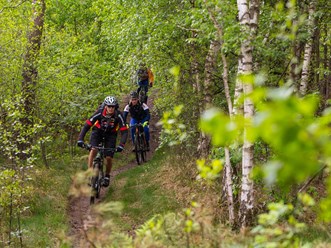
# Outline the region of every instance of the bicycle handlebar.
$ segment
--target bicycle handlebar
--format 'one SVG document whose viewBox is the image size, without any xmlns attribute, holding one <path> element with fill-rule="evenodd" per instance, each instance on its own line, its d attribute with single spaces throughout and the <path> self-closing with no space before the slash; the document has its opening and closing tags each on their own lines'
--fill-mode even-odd
<svg viewBox="0 0 331 248">
<path fill-rule="evenodd" d="M 106 148 L 102 146 L 93 146 L 90 144 L 88 144 L 84 143 L 82 147 L 83 148 L 84 148 L 89 151 L 93 148 L 98 149 L 96 150 L 110 151 L 117 152 L 117 149 L 115 148 Z"/>
<path fill-rule="evenodd" d="M 129 126 L 131 127 L 129 128 L 139 126 L 143 126 L 143 124 L 141 123 L 137 123 Z"/>
</svg>

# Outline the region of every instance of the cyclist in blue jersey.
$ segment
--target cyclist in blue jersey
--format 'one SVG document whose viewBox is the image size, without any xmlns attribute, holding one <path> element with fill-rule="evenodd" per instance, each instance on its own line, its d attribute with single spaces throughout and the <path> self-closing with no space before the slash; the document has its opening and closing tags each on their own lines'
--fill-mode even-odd
<svg viewBox="0 0 331 248">
<path fill-rule="evenodd" d="M 137 71 L 136 75 L 137 77 L 137 83 L 139 87 L 138 87 L 137 91 L 138 95 L 142 88 L 143 88 L 146 94 L 144 101 L 144 103 L 148 104 L 147 103 L 148 96 L 147 95 L 149 87 L 152 87 L 154 83 L 154 75 L 151 69 L 147 67 L 145 63 L 140 63 L 139 68 Z"/>
<path fill-rule="evenodd" d="M 130 97 L 131 97 L 129 104 L 126 105 L 123 112 L 124 119 L 125 123 L 127 117 L 129 113 L 131 117 L 130 124 L 130 126 L 139 123 L 143 124 L 147 146 L 147 150 L 149 151 L 150 150 L 149 143 L 150 137 L 149 130 L 149 126 L 150 114 L 149 107 L 144 103 L 140 103 L 137 92 L 134 91 L 130 93 Z M 134 142 L 134 134 L 135 130 L 131 127 L 131 132 L 132 142 Z"/>
</svg>

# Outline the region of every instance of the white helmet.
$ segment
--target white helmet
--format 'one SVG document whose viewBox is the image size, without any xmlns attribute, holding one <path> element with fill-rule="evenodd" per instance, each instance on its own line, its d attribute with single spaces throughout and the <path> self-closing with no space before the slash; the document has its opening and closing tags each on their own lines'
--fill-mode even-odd
<svg viewBox="0 0 331 248">
<path fill-rule="evenodd" d="M 117 107 L 118 106 L 118 102 L 116 98 L 112 96 L 107 96 L 104 101 L 104 104 L 109 106 L 113 106 Z"/>
</svg>

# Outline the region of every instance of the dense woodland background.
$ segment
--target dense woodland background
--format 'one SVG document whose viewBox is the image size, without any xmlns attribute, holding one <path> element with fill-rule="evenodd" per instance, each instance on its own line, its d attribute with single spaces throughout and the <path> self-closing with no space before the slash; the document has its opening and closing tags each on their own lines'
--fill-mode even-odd
<svg viewBox="0 0 331 248">
<path fill-rule="evenodd" d="M 211 223 L 217 227 L 220 223 L 235 232 L 249 230 L 253 246 L 264 247 L 272 242 L 271 247 L 301 246 L 305 244 L 298 234 L 308 227 L 319 226 L 330 240 L 331 233 L 329 223 L 331 219 L 330 136 L 331 113 L 329 107 L 331 76 L 331 2 L 326 0 L 303 1 L 215 0 L 168 1 L 164 0 L 143 1 L 119 0 L 57 0 L 9 1 L 0 0 L 0 145 L 1 149 L 0 184 L 0 246 L 29 246 L 29 228 L 21 228 L 25 218 L 34 214 L 40 191 L 40 176 L 50 170 L 57 170 L 56 162 L 59 158 L 73 160 L 79 153 L 76 147 L 77 135 L 84 121 L 107 95 L 114 95 L 121 99 L 135 88 L 135 71 L 141 60 L 149 65 L 155 74 L 154 111 L 160 115 L 163 128 L 159 146 L 187 159 L 195 178 L 204 183 L 222 197 L 221 212 Z M 198 236 L 198 225 L 186 211 L 184 234 Z M 199 238 L 193 238 L 189 244 L 198 246 Z M 153 238 L 151 242 L 162 242 L 162 238 Z M 220 240 L 211 242 L 216 248 Z M 147 235 L 146 224 L 142 236 Z"/>
</svg>

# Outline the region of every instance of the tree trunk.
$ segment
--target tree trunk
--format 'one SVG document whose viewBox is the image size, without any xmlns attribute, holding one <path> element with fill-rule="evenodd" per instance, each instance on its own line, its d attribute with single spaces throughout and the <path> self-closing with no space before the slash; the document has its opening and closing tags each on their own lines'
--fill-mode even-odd
<svg viewBox="0 0 331 248">
<path fill-rule="evenodd" d="M 232 226 L 236 225 L 236 221 L 235 216 L 236 216 L 235 211 L 233 191 L 232 186 L 233 188 L 233 183 L 232 176 L 233 176 L 231 163 L 230 158 L 230 151 L 228 147 L 226 147 L 224 148 L 225 152 L 225 173 L 226 175 L 225 180 L 225 184 L 227 195 L 227 199 L 229 218 L 229 222 L 231 226 Z"/>
<path fill-rule="evenodd" d="M 228 210 L 229 214 L 229 222 L 231 226 L 235 226 L 235 213 L 234 204 L 232 185 L 233 186 L 232 176 L 233 178 L 232 169 L 230 158 L 230 151 L 228 147 L 225 147 L 225 166 L 224 171 L 225 169 L 224 178 L 225 179 L 223 182 L 227 197 Z M 229 115 L 231 119 L 232 113 L 232 102 L 230 94 L 228 78 L 229 71 L 228 70 L 228 64 L 225 55 L 221 52 L 222 61 L 223 65 L 223 72 L 222 76 L 223 80 L 225 94 L 227 102 Z M 212 20 L 217 31 L 218 38 L 220 43 L 221 47 L 223 46 L 223 30 L 222 26 L 218 23 L 212 10 L 207 7 L 210 17 Z M 207 1 L 205 0 L 205 4 L 207 5 Z"/>
<path fill-rule="evenodd" d="M 312 54 L 313 44 L 313 35 L 314 31 L 313 30 L 315 21 L 314 20 L 315 7 L 315 3 L 313 0 L 310 4 L 309 9 L 308 31 L 310 34 L 310 36 L 305 46 L 304 53 L 304 57 L 302 69 L 301 80 L 299 91 L 300 95 L 302 96 L 306 95 L 308 83 L 309 73 L 309 68 Z"/>
<path fill-rule="evenodd" d="M 212 40 L 210 44 L 209 52 L 206 58 L 205 69 L 204 91 L 204 101 L 205 109 L 209 109 L 212 105 L 213 91 L 213 86 L 214 80 L 213 76 L 216 70 L 217 64 L 217 58 L 221 45 L 219 41 L 217 40 Z"/>
<path fill-rule="evenodd" d="M 203 98 L 204 105 L 204 109 L 208 109 L 212 106 L 212 102 L 213 92 L 212 93 L 214 79 L 213 81 L 213 75 L 216 69 L 218 52 L 219 52 L 220 48 L 220 44 L 221 43 L 216 40 L 211 40 L 209 51 L 206 58 L 205 69 L 204 92 L 204 100 Z M 198 150 L 200 155 L 204 157 L 206 157 L 208 154 L 210 150 L 211 140 L 209 136 L 201 132 L 199 140 Z"/>
<path fill-rule="evenodd" d="M 239 20 L 243 33 L 247 35 L 241 45 L 241 55 L 242 60 L 238 72 L 238 80 L 243 86 L 243 92 L 245 96 L 244 101 L 244 115 L 246 122 L 244 130 L 244 139 L 242 159 L 242 179 L 239 219 L 241 227 L 244 228 L 250 224 L 253 216 L 254 199 L 253 188 L 253 182 L 250 177 L 253 167 L 253 144 L 247 139 L 247 130 L 254 113 L 254 105 L 252 101 L 248 96 L 253 90 L 253 86 L 251 83 L 243 82 L 241 76 L 245 75 L 249 75 L 253 73 L 253 47 L 251 43 L 252 39 L 254 39 L 257 30 L 259 7 L 259 2 L 254 0 L 249 1 L 245 0 L 237 0 L 239 15 L 238 13 Z"/>
<path fill-rule="evenodd" d="M 203 91 L 203 86 L 201 82 L 199 70 L 199 65 L 198 61 L 196 57 L 196 49 L 197 49 L 195 44 L 194 43 L 191 47 L 191 53 L 192 61 L 193 61 L 191 65 L 191 74 L 193 81 L 193 90 L 198 98 L 198 116 L 200 116 L 203 111 L 203 101 L 200 99 L 202 99 Z M 196 32 L 192 32 L 192 37 L 195 38 L 196 38 L 197 35 Z"/>
<path fill-rule="evenodd" d="M 22 87 L 23 101 L 24 101 L 23 105 L 26 115 L 25 124 L 29 125 L 33 124 L 33 119 L 37 80 L 38 73 L 36 65 L 40 49 L 42 34 L 44 23 L 44 15 L 46 6 L 44 0 L 39 1 L 33 0 L 34 7 L 33 16 L 34 16 L 32 29 L 28 36 L 28 43 L 26 49 L 26 53 L 24 57 L 24 61 L 22 74 L 23 78 Z"/>
<path fill-rule="evenodd" d="M 241 80 L 237 77 L 235 85 L 234 98 L 233 102 L 232 115 L 244 114 L 243 113 L 243 106 L 238 102 L 241 97 L 243 93 L 243 85 Z M 243 70 L 242 59 L 242 55 L 240 53 L 238 60 L 238 72 L 244 71 Z"/>
<path fill-rule="evenodd" d="M 37 61 L 40 49 L 42 34 L 44 23 L 44 16 L 46 7 L 44 0 L 39 1 L 35 0 L 33 2 L 33 25 L 31 30 L 28 36 L 28 41 L 26 49 L 22 71 L 22 75 L 23 79 L 22 84 L 22 94 L 23 102 L 24 116 L 21 121 L 28 128 L 32 127 L 34 123 L 33 119 L 34 117 L 35 106 L 36 98 L 36 89 L 38 72 L 37 69 Z M 20 150 L 22 151 L 27 149 L 31 145 L 33 137 L 29 136 L 30 137 L 26 137 L 24 144 L 19 144 Z M 24 159 L 29 156 L 27 153 L 22 152 L 21 158 Z"/>
<path fill-rule="evenodd" d="M 326 24 L 324 27 L 324 32 L 325 32 L 323 36 L 326 38 L 324 38 L 323 51 L 323 64 L 324 70 L 330 70 L 331 65 L 331 61 L 329 61 L 329 55 L 330 57 L 329 51 L 331 51 L 328 47 L 327 41 L 328 33 L 328 29 Z M 321 84 L 323 85 L 321 87 L 322 91 L 322 95 L 324 102 L 324 107 L 327 107 L 328 103 L 327 102 L 328 98 L 329 100 L 331 95 L 330 92 L 330 86 L 331 82 L 330 81 L 330 77 L 327 73 L 323 73 L 323 76 Z"/>
<path fill-rule="evenodd" d="M 313 49 L 315 52 L 315 63 L 314 67 L 318 70 L 316 71 L 314 71 L 315 82 L 319 89 L 320 91 L 320 74 L 319 69 L 321 64 L 320 51 L 320 38 L 321 40 L 320 31 L 320 27 L 316 27 L 316 29 L 314 39 L 314 49 Z M 321 100 L 323 104 L 321 105 L 324 106 L 324 101 L 322 93 L 321 96 Z M 321 94 L 321 91 L 320 92 Z"/>
</svg>

